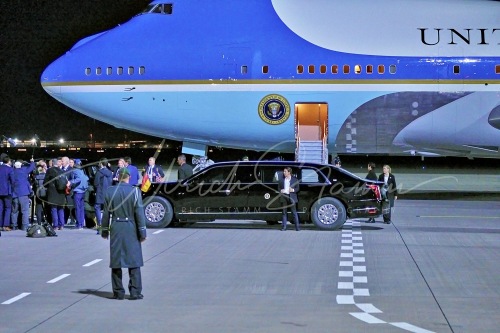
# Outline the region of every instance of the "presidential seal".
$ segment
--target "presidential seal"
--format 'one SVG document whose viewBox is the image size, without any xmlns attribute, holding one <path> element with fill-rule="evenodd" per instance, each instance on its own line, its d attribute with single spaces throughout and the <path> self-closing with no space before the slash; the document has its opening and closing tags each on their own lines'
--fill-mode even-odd
<svg viewBox="0 0 500 333">
<path fill-rule="evenodd" d="M 264 97 L 260 102 L 258 108 L 258 112 L 261 119 L 265 122 L 272 125 L 278 125 L 283 123 L 289 118 L 290 114 L 290 106 L 287 100 L 283 96 L 276 94 L 271 94 Z"/>
</svg>

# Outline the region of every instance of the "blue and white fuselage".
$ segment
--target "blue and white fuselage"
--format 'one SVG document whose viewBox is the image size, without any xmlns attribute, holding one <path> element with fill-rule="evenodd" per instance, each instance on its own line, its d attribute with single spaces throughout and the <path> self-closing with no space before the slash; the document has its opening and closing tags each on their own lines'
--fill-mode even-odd
<svg viewBox="0 0 500 333">
<path fill-rule="evenodd" d="M 245 1 L 223 0 L 164 0 L 152 2 L 145 12 L 110 30 L 82 40 L 45 70 L 41 79 L 42 86 L 51 96 L 79 112 L 117 127 L 183 142 L 185 147 L 201 151 L 208 145 L 260 150 L 295 151 L 299 126 L 306 124 L 310 127 L 319 126 L 319 137 L 324 136 L 331 153 L 394 154 L 412 153 L 444 155 L 500 157 L 500 2 L 484 0 L 349 0 L 259 0 Z M 311 118 L 311 104 L 322 110 L 317 119 Z"/>
</svg>

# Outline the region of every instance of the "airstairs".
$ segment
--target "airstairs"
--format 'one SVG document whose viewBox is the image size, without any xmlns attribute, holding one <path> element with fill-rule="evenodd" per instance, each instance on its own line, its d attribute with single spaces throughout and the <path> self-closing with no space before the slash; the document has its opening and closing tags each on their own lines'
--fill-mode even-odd
<svg viewBox="0 0 500 333">
<path fill-rule="evenodd" d="M 322 140 L 302 140 L 299 135 L 296 140 L 295 160 L 299 162 L 308 162 L 324 164 L 328 164 L 328 150 L 325 136 Z"/>
</svg>

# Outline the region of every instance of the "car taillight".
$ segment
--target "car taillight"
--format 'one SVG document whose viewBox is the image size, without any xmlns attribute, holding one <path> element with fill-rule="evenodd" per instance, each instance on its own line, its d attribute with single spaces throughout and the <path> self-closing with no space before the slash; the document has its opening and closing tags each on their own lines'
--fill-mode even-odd
<svg viewBox="0 0 500 333">
<path fill-rule="evenodd" d="M 381 200 L 382 198 L 379 186 L 372 184 L 368 184 L 368 188 L 369 186 L 374 192 L 377 199 L 377 200 Z"/>
</svg>

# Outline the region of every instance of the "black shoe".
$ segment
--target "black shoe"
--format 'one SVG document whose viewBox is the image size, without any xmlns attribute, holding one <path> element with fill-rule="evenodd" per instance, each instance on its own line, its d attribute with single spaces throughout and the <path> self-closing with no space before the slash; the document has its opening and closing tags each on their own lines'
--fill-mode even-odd
<svg viewBox="0 0 500 333">
<path fill-rule="evenodd" d="M 122 300 L 124 300 L 125 297 L 123 296 L 114 295 L 110 297 L 109 298 L 109 299 Z"/>
<path fill-rule="evenodd" d="M 388 220 L 383 222 L 386 224 L 390 224 L 391 222 L 391 220 Z"/>
<path fill-rule="evenodd" d="M 130 295 L 129 300 L 141 300 L 145 297 L 141 294 L 137 295 L 131 296 Z"/>
<path fill-rule="evenodd" d="M 369 218 L 369 220 L 365 223 L 375 223 L 375 219 L 373 218 Z"/>
<path fill-rule="evenodd" d="M 279 229 L 282 231 L 286 231 L 286 228 L 281 228 L 283 229 Z"/>
</svg>

